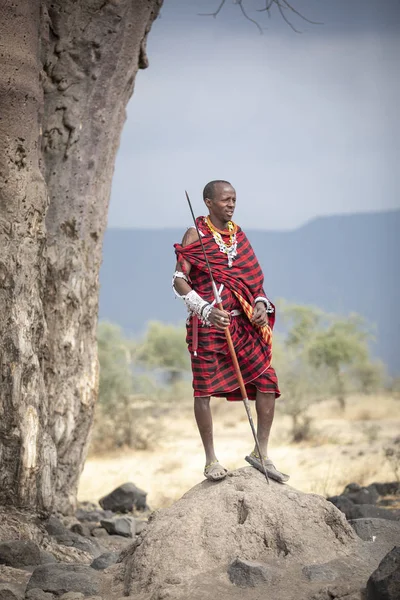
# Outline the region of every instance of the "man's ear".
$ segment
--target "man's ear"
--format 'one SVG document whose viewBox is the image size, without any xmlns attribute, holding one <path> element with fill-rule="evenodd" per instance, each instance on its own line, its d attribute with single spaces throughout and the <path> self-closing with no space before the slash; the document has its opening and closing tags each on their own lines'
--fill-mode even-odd
<svg viewBox="0 0 400 600">
<path fill-rule="evenodd" d="M 208 198 L 205 198 L 204 201 L 208 209 L 209 207 L 210 209 L 210 206 L 212 202 L 212 200 Z"/>
</svg>

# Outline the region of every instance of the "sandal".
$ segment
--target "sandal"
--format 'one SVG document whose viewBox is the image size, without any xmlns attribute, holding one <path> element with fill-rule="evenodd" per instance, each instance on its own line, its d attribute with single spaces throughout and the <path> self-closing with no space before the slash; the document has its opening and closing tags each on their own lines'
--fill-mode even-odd
<svg viewBox="0 0 400 600">
<path fill-rule="evenodd" d="M 205 466 L 204 472 L 204 476 L 210 481 L 218 481 L 224 479 L 226 476 L 228 471 L 229 470 L 225 469 L 217 460 Z M 224 472 L 221 475 L 216 473 L 222 471 Z"/>
<path fill-rule="evenodd" d="M 280 472 L 276 468 L 271 459 L 265 457 L 264 462 L 268 477 L 280 483 L 284 483 L 289 480 L 290 476 Z M 253 451 L 250 455 L 245 457 L 245 460 L 252 466 L 264 474 L 264 472 L 261 461 L 259 455 Z"/>
</svg>

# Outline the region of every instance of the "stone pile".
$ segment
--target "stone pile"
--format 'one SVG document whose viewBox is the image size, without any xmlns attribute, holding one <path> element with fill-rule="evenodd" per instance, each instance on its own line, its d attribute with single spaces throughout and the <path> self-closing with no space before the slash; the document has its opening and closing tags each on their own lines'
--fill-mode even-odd
<svg viewBox="0 0 400 600">
<path fill-rule="evenodd" d="M 100 508 L 94 504 L 84 503 L 80 505 L 74 518 L 52 516 L 40 526 L 35 534 L 36 540 L 26 539 L 0 541 L 0 600 L 83 600 L 111 600 L 111 588 L 115 588 L 114 597 L 122 596 L 122 591 L 118 595 L 118 585 L 112 586 L 104 575 L 104 571 L 117 563 L 121 551 L 134 542 L 146 525 L 146 516 L 148 509 L 146 502 L 146 493 L 138 488 L 132 483 L 126 483 L 100 500 Z"/>
</svg>

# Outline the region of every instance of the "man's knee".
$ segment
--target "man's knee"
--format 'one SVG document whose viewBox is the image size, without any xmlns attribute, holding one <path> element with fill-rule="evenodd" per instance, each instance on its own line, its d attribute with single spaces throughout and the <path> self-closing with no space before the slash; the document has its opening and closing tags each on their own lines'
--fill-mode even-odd
<svg viewBox="0 0 400 600">
<path fill-rule="evenodd" d="M 262 393 L 258 391 L 257 394 L 256 398 L 256 402 L 257 408 L 265 409 L 266 410 L 270 410 L 275 404 L 275 392 Z"/>
<path fill-rule="evenodd" d="M 208 409 L 210 406 L 210 399 L 209 395 L 204 397 L 194 397 L 194 402 L 195 408 L 202 410 Z"/>
</svg>

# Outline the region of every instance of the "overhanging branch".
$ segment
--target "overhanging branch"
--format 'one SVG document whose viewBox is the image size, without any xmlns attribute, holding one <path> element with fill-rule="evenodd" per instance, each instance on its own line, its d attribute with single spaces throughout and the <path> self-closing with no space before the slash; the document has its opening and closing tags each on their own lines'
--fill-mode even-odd
<svg viewBox="0 0 400 600">
<path fill-rule="evenodd" d="M 265 6 L 262 8 L 257 10 L 257 12 L 267 12 L 270 17 L 272 6 L 276 6 L 282 18 L 288 25 L 291 29 L 297 33 L 302 33 L 293 24 L 286 14 L 286 11 L 290 11 L 295 15 L 308 23 L 315 25 L 319 25 L 323 23 L 314 21 L 308 18 L 296 9 L 292 5 L 288 0 L 265 0 Z M 263 29 L 258 21 L 250 17 L 244 5 L 245 0 L 233 0 L 239 7 L 245 19 L 254 24 L 261 33 L 263 33 Z M 200 13 L 199 16 L 211 16 L 216 18 L 226 3 L 226 0 L 221 0 L 221 1 L 215 12 L 207 13 Z"/>
</svg>

